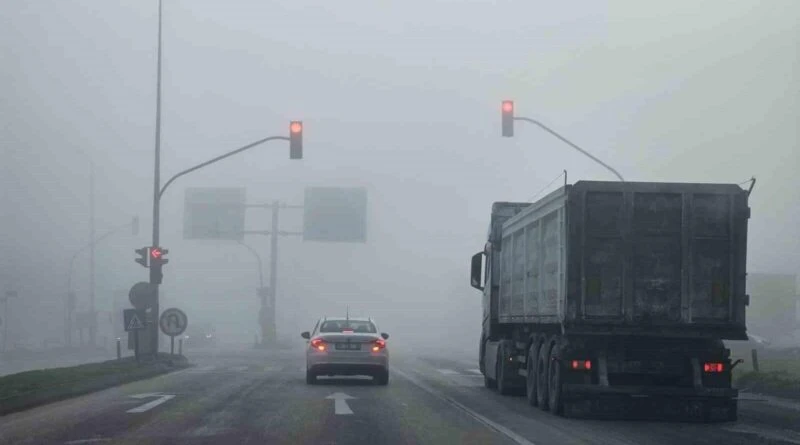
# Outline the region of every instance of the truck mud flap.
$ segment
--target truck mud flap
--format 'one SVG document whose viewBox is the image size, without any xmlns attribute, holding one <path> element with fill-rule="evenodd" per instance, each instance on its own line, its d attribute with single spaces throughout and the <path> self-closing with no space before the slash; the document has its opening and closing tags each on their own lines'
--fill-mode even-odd
<svg viewBox="0 0 800 445">
<path fill-rule="evenodd" d="M 595 396 L 582 400 L 564 401 L 564 417 L 616 420 L 652 420 L 698 422 L 718 422 L 735 421 L 737 417 L 737 401 L 733 399 L 696 399 L 676 398 L 659 396 L 655 397 L 609 396 Z"/>
</svg>

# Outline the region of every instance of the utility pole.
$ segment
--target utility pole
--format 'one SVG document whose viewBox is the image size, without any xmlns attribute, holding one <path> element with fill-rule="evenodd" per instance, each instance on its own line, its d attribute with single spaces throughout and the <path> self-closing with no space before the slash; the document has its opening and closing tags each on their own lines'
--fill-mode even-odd
<svg viewBox="0 0 800 445">
<path fill-rule="evenodd" d="M 92 347 L 96 346 L 96 324 L 95 287 L 95 266 L 96 240 L 96 229 L 95 222 L 96 218 L 95 207 L 95 167 L 93 161 L 90 164 L 90 241 L 91 245 L 90 250 L 90 285 L 89 289 L 90 299 L 90 310 L 91 316 L 89 328 L 89 340 Z"/>
<path fill-rule="evenodd" d="M 277 340 L 276 323 L 277 280 L 278 248 L 279 236 L 302 236 L 304 232 L 293 232 L 280 230 L 280 209 L 301 209 L 305 207 L 301 205 L 289 205 L 282 203 L 276 199 L 270 204 L 263 204 L 247 205 L 248 208 L 270 208 L 272 213 L 272 220 L 270 230 L 245 231 L 244 234 L 259 235 L 270 235 L 270 283 L 267 294 L 261 296 L 261 313 L 260 321 L 262 336 L 262 346 L 268 344 L 273 343 Z"/>
</svg>

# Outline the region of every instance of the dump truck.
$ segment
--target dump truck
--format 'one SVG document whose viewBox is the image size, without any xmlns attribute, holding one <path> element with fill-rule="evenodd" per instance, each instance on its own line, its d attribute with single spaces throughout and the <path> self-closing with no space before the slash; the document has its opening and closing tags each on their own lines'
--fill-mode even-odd
<svg viewBox="0 0 800 445">
<path fill-rule="evenodd" d="M 654 413 L 659 416 L 672 413 L 704 421 L 731 421 L 737 419 L 737 390 L 732 387 L 732 359 L 722 340 L 746 340 L 745 307 L 750 303 L 745 291 L 749 191 L 734 184 L 581 181 L 562 187 L 534 203 L 493 202 L 488 237 L 483 250 L 471 258 L 471 286 L 483 292 L 482 333 L 479 346 L 479 365 L 486 386 L 503 394 L 525 393 L 529 404 L 559 415 L 629 414 Z"/>
</svg>

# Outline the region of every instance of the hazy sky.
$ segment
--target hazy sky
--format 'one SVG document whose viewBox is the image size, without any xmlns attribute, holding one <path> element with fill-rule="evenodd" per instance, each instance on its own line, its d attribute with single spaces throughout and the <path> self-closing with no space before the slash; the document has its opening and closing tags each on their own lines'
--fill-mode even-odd
<svg viewBox="0 0 800 445">
<path fill-rule="evenodd" d="M 397 329 L 440 326 L 478 338 L 480 295 L 468 286 L 468 257 L 483 246 L 491 202 L 529 199 L 566 168 L 570 179 L 614 180 L 607 171 L 537 128 L 518 123 L 515 139 L 499 138 L 499 100 L 515 99 L 518 113 L 544 121 L 616 168 L 629 180 L 739 183 L 756 175 L 749 239 L 749 270 L 799 273 L 800 253 L 799 117 L 800 1 L 576 1 L 572 2 L 416 0 L 370 2 L 164 0 L 162 175 L 166 178 L 191 165 L 268 135 L 286 134 L 291 118 L 305 121 L 305 160 L 290 162 L 285 142 L 265 146 L 180 179 L 163 199 L 162 244 L 171 250 L 163 287 L 166 298 L 198 320 L 216 318 L 236 336 L 255 334 L 257 272 L 251 254 L 236 244 L 182 240 L 183 196 L 185 187 L 246 186 L 251 203 L 280 199 L 301 204 L 304 186 L 367 186 L 370 194 L 370 239 L 367 245 L 320 245 L 282 238 L 279 273 L 281 325 L 289 335 L 324 312 L 343 312 L 345 301 Z M 99 234 L 140 214 L 143 229 L 137 238 L 124 230 L 97 248 L 97 306 L 107 311 L 145 271 L 133 262 L 133 249 L 150 243 L 155 96 L 157 1 L 51 0 L 3 0 L 0 9 L 0 134 L 2 193 L 0 287 L 19 289 L 23 298 L 13 304 L 19 340 L 59 336 L 70 257 L 88 241 L 88 156 L 95 160 L 97 176 L 97 229 Z M 87 256 L 80 255 L 73 278 L 83 304 L 87 303 Z M 268 212 L 248 209 L 248 227 L 266 229 Z M 298 211 L 286 211 L 286 230 L 300 229 L 302 220 Z M 247 239 L 268 261 L 268 241 Z"/>
</svg>

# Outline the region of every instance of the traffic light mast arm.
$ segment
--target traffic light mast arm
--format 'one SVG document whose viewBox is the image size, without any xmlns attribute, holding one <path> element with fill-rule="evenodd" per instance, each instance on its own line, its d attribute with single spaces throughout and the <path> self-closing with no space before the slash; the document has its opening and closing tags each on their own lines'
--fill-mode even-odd
<svg viewBox="0 0 800 445">
<path fill-rule="evenodd" d="M 569 145 L 609 170 L 618 177 L 620 181 L 625 182 L 624 178 L 614 169 L 605 163 L 554 131 L 538 121 L 525 117 L 514 117 L 514 120 L 519 120 L 531 123 L 536 125 L 543 129 L 563 142 Z"/>
<path fill-rule="evenodd" d="M 257 141 L 222 155 L 178 173 L 168 180 L 162 187 L 159 193 L 159 201 L 170 184 L 180 177 L 204 167 L 219 161 L 247 150 L 263 143 L 275 140 L 284 140 L 289 141 L 290 137 L 280 136 L 272 136 Z"/>
</svg>

